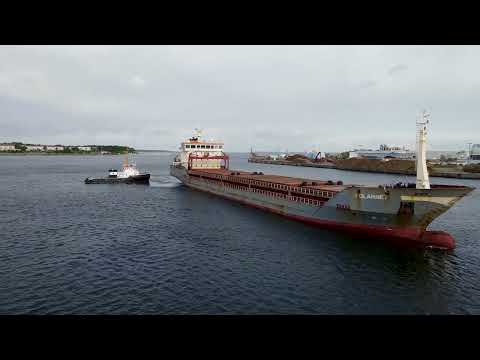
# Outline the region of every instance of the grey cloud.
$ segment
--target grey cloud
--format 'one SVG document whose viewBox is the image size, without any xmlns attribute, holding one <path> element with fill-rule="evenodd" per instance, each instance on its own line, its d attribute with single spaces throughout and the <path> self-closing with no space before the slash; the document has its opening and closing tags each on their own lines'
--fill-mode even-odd
<svg viewBox="0 0 480 360">
<path fill-rule="evenodd" d="M 372 80 L 371 80 L 361 83 L 359 87 L 362 89 L 366 88 L 375 87 L 377 84 L 377 82 Z"/>
<path fill-rule="evenodd" d="M 316 144 L 326 151 L 340 151 L 359 143 L 375 147 L 381 139 L 399 144 L 415 142 L 415 113 L 426 106 L 432 111 L 431 145 L 462 148 L 463 137 L 473 141 L 471 134 L 479 133 L 477 95 L 480 91 L 480 73 L 477 68 L 480 57 L 480 46 L 111 46 L 2 46 L 0 52 L 0 141 L 18 140 L 31 142 L 52 141 L 63 143 L 125 143 L 138 148 L 177 149 L 178 143 L 197 127 L 203 128 L 206 136 L 224 140 L 229 151 L 248 151 L 251 146 L 260 150 L 272 151 L 276 149 L 302 150 Z M 386 69 L 392 79 L 386 78 L 378 69 Z M 403 76 L 391 77 L 400 72 Z"/>
<path fill-rule="evenodd" d="M 398 64 L 393 66 L 388 69 L 388 75 L 393 75 L 393 74 L 398 72 L 405 71 L 408 69 L 408 66 L 404 64 Z"/>
</svg>

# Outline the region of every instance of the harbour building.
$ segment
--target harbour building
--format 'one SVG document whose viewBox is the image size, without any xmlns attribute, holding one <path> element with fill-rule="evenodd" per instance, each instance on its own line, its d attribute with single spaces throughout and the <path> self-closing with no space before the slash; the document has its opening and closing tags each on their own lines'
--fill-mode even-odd
<svg viewBox="0 0 480 360">
<path fill-rule="evenodd" d="M 470 154 L 469 161 L 470 163 L 474 163 L 476 164 L 480 163 L 480 144 L 473 144 L 473 145 L 470 150 Z"/>
<path fill-rule="evenodd" d="M 15 151 L 16 149 L 15 150 L 15 145 L 11 144 L 0 144 L 0 151 Z"/>
<path fill-rule="evenodd" d="M 349 158 L 358 158 L 377 159 L 381 160 L 391 158 L 407 160 L 411 160 L 415 159 L 415 152 L 410 150 L 406 149 L 406 147 L 391 147 L 387 145 L 384 144 L 380 145 L 378 150 L 366 149 L 356 149 L 352 151 L 349 151 Z"/>
</svg>

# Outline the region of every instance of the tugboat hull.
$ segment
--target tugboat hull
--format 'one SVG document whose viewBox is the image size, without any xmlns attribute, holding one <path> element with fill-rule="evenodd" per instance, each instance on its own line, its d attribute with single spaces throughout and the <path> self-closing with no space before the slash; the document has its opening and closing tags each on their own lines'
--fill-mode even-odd
<svg viewBox="0 0 480 360">
<path fill-rule="evenodd" d="M 142 175 L 137 175 L 124 178 L 113 177 L 97 178 L 89 178 L 85 179 L 85 184 L 149 184 L 150 174 L 140 174 Z"/>
</svg>

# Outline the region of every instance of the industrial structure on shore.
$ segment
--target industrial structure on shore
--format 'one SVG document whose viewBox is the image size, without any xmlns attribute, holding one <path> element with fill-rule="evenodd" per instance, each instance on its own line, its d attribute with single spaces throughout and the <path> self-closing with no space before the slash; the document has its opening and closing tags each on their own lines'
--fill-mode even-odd
<svg viewBox="0 0 480 360">
<path fill-rule="evenodd" d="M 473 144 L 473 145 L 469 150 L 469 163 L 480 164 L 480 144 Z"/>
<path fill-rule="evenodd" d="M 387 145 L 381 144 L 378 150 L 364 149 L 357 149 L 348 152 L 348 158 L 358 158 L 358 157 L 370 159 L 378 159 L 382 160 L 391 158 L 392 159 L 396 159 L 411 160 L 415 159 L 416 155 L 414 151 L 409 150 L 404 147 L 391 147 Z"/>
</svg>

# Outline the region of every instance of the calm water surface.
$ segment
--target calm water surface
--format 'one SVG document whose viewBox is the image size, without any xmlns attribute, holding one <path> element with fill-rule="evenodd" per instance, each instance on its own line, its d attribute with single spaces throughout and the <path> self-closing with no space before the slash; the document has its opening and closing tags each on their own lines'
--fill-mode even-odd
<svg viewBox="0 0 480 360">
<path fill-rule="evenodd" d="M 0 314 L 449 314 L 480 314 L 480 191 L 477 190 L 435 221 L 429 229 L 446 230 L 456 238 L 457 248 L 450 252 L 398 249 L 305 225 L 184 187 L 167 174 L 172 154 L 153 153 L 134 155 L 138 167 L 150 171 L 152 179 L 151 185 L 84 185 L 83 180 L 88 176 L 104 176 L 107 169 L 120 165 L 123 158 L 111 156 L 0 156 Z M 408 177 L 248 163 L 244 154 L 232 154 L 231 168 L 323 179 L 342 180 L 346 183 L 376 184 L 408 180 Z M 463 184 L 480 187 L 479 181 L 431 178 L 432 183 Z"/>
</svg>

